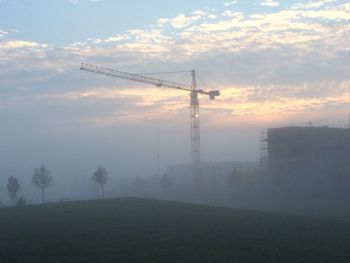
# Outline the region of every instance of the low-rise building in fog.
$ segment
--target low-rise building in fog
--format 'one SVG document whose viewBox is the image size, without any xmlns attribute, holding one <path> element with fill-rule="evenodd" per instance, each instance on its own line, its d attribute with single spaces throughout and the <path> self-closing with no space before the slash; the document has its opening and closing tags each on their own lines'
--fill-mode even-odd
<svg viewBox="0 0 350 263">
<path fill-rule="evenodd" d="M 326 189 L 334 187 L 334 185 L 345 187 L 350 183 L 350 129 L 340 128 L 332 128 L 327 126 L 321 127 L 299 127 L 291 126 L 289 127 L 272 128 L 267 130 L 265 139 L 266 147 L 261 150 L 266 153 L 261 154 L 261 161 L 267 169 L 271 182 L 292 187 L 296 186 L 301 187 Z"/>
<path fill-rule="evenodd" d="M 202 182 L 215 186 L 217 184 L 226 184 L 233 180 L 239 181 L 243 184 L 251 183 L 252 181 L 256 182 L 256 176 L 258 168 L 258 163 L 253 161 L 224 161 L 220 162 L 202 162 L 201 167 L 201 176 Z M 166 173 L 171 177 L 178 181 L 189 182 L 193 180 L 192 175 L 192 170 L 190 164 L 176 164 L 172 165 L 169 165 Z"/>
</svg>

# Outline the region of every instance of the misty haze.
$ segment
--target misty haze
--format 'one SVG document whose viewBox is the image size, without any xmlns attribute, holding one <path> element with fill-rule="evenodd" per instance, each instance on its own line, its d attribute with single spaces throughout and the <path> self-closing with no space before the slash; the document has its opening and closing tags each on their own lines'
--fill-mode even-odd
<svg viewBox="0 0 350 263">
<path fill-rule="evenodd" d="M 55 1 L 33 0 L 0 0 L 0 222 L 0 262 L 334 262 L 350 262 L 350 49 L 350 5 L 347 0 L 281 1 L 276 0 L 200 1 L 162 1 L 59 0 Z"/>
</svg>

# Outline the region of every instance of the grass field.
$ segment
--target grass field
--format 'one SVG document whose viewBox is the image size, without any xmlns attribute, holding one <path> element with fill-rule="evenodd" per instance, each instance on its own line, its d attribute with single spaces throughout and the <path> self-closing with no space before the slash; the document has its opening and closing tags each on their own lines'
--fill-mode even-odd
<svg viewBox="0 0 350 263">
<path fill-rule="evenodd" d="M 318 262 L 350 262 L 350 221 L 341 221 L 305 218 L 259 212 L 230 209 L 171 202 L 130 198 L 56 203 L 52 204 L 0 209 L 0 263 L 15 262 L 75 262 L 234 262 L 282 262 Z"/>
</svg>

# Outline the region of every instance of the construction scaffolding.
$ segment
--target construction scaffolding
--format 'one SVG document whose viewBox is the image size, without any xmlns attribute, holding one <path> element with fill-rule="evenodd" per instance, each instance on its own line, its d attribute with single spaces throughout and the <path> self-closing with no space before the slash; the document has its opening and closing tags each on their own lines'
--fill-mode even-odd
<svg viewBox="0 0 350 263">
<path fill-rule="evenodd" d="M 260 149 L 259 154 L 259 168 L 262 173 L 266 172 L 268 168 L 268 146 L 267 133 L 267 129 L 262 129 L 260 133 L 259 140 Z"/>
</svg>

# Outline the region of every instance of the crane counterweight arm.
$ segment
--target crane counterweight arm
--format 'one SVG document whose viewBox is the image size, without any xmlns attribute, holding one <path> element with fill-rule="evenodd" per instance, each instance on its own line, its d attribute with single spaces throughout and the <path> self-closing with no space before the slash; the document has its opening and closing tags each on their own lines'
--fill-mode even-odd
<svg viewBox="0 0 350 263">
<path fill-rule="evenodd" d="M 97 66 L 85 63 L 81 63 L 80 69 L 85 71 L 92 72 L 104 75 L 126 79 L 143 83 L 146 83 L 154 85 L 158 87 L 162 87 L 162 86 L 185 91 L 194 92 L 201 94 L 209 95 L 209 97 L 212 101 L 215 97 L 220 95 L 220 92 L 217 90 L 207 92 L 202 90 L 194 90 L 191 86 L 184 84 L 171 81 L 165 80 L 144 76 L 145 75 L 131 73 L 115 70 L 108 68 Z"/>
</svg>

